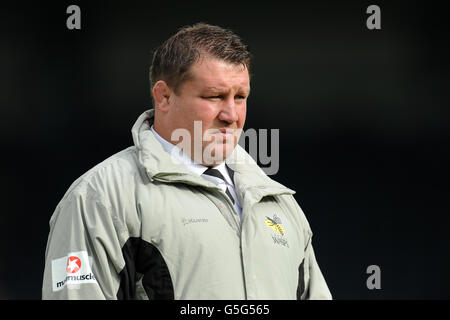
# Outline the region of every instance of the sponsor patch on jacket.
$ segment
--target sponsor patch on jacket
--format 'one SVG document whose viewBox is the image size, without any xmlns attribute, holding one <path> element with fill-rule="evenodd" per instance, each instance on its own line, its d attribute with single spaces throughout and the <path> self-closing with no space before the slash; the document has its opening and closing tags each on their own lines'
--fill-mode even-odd
<svg viewBox="0 0 450 320">
<path fill-rule="evenodd" d="M 79 285 L 87 283 L 98 283 L 91 269 L 92 265 L 92 257 L 88 257 L 87 251 L 80 251 L 78 252 L 72 252 L 64 257 L 52 260 L 52 281 L 53 291 L 57 291 L 61 290 L 66 286 L 71 289 L 76 289 Z"/>
</svg>

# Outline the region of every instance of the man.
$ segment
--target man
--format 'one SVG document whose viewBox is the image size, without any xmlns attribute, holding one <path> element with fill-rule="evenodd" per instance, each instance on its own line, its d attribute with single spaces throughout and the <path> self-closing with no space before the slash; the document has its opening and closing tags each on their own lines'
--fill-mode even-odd
<svg viewBox="0 0 450 320">
<path fill-rule="evenodd" d="M 311 241 L 312 233 L 305 216 L 293 197 L 293 191 L 270 179 L 237 143 L 246 115 L 246 103 L 250 90 L 250 55 L 240 38 L 228 30 L 204 23 L 182 29 L 164 43 L 155 52 L 150 73 L 154 109 L 144 112 L 132 128 L 134 146 L 116 154 L 90 170 L 73 183 L 57 207 L 50 221 L 50 233 L 47 246 L 43 288 L 43 299 L 330 299 L 331 295 L 316 261 Z"/>
</svg>

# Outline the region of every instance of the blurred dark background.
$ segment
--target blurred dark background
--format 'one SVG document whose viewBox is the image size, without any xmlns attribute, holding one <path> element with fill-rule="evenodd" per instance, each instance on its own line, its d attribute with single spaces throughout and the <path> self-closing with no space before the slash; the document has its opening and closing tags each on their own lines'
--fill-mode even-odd
<svg viewBox="0 0 450 320">
<path fill-rule="evenodd" d="M 130 129 L 137 117 L 151 106 L 148 76 L 153 49 L 182 26 L 202 21 L 233 29 L 247 42 L 254 55 L 252 89 L 245 128 L 280 128 L 280 170 L 273 178 L 297 191 L 296 197 L 313 228 L 316 256 L 335 299 L 450 299 L 450 210 L 449 195 L 450 131 L 449 56 L 446 10 L 437 4 L 423 1 L 366 2 L 319 1 L 302 2 L 230 2 L 92 1 L 60 2 L 39 1 L 0 5 L 0 139 L 1 146 L 0 299 L 40 299 L 49 219 L 61 197 L 74 180 L 98 162 L 132 144 Z M 68 30 L 66 8 L 73 3 L 81 7 L 81 30 Z M 368 30 L 366 8 L 373 3 L 381 7 L 381 30 Z M 368 290 L 366 268 L 373 263 L 381 268 L 381 290 Z"/>
</svg>

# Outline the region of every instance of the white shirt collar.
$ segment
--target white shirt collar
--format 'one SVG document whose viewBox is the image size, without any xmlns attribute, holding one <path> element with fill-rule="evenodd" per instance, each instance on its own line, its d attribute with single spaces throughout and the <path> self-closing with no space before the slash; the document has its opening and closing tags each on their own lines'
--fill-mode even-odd
<svg viewBox="0 0 450 320">
<path fill-rule="evenodd" d="M 200 176 L 209 168 L 192 160 L 190 157 L 183 153 L 183 151 L 175 145 L 169 142 L 160 136 L 154 129 L 152 124 L 151 129 L 155 137 L 160 143 L 166 152 L 176 159 L 182 163 L 186 165 L 189 170 Z M 234 184 L 225 166 L 225 162 L 223 162 L 218 165 L 212 168 L 219 170 L 224 177 L 226 181 L 229 185 L 234 186 Z"/>
</svg>

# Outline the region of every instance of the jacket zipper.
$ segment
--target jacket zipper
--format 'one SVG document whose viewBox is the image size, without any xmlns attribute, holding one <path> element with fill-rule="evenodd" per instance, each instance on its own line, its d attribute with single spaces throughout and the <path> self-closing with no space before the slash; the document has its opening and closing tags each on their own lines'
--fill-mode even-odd
<svg viewBox="0 0 450 320">
<path fill-rule="evenodd" d="M 242 246 L 242 228 L 245 217 L 245 216 L 241 214 L 240 219 L 238 226 L 239 234 L 239 245 L 241 264 L 243 281 L 244 289 L 245 300 L 248 300 L 248 296 L 247 292 L 246 281 L 244 263 L 243 253 Z M 223 196 L 226 200 L 228 204 L 231 208 L 233 216 L 239 216 L 239 215 L 227 194 L 220 190 L 216 191 Z M 243 214 L 243 206 L 242 208 L 242 212 Z M 236 218 L 233 219 L 236 221 Z"/>
<path fill-rule="evenodd" d="M 239 245 L 241 264 L 243 281 L 244 289 L 245 300 L 248 300 L 246 281 L 245 273 L 244 262 L 242 247 L 242 227 L 244 220 L 246 217 L 241 214 L 240 221 L 238 225 L 239 235 Z M 217 193 L 218 193 L 225 198 L 231 208 L 233 216 L 239 216 L 239 215 L 231 201 L 231 199 L 229 199 L 228 195 L 219 189 L 218 188 Z M 158 181 L 168 183 L 172 183 L 172 181 L 159 178 L 153 179 Z M 242 208 L 242 214 L 243 212 L 243 206 Z M 236 221 L 236 218 L 233 219 Z"/>
</svg>

